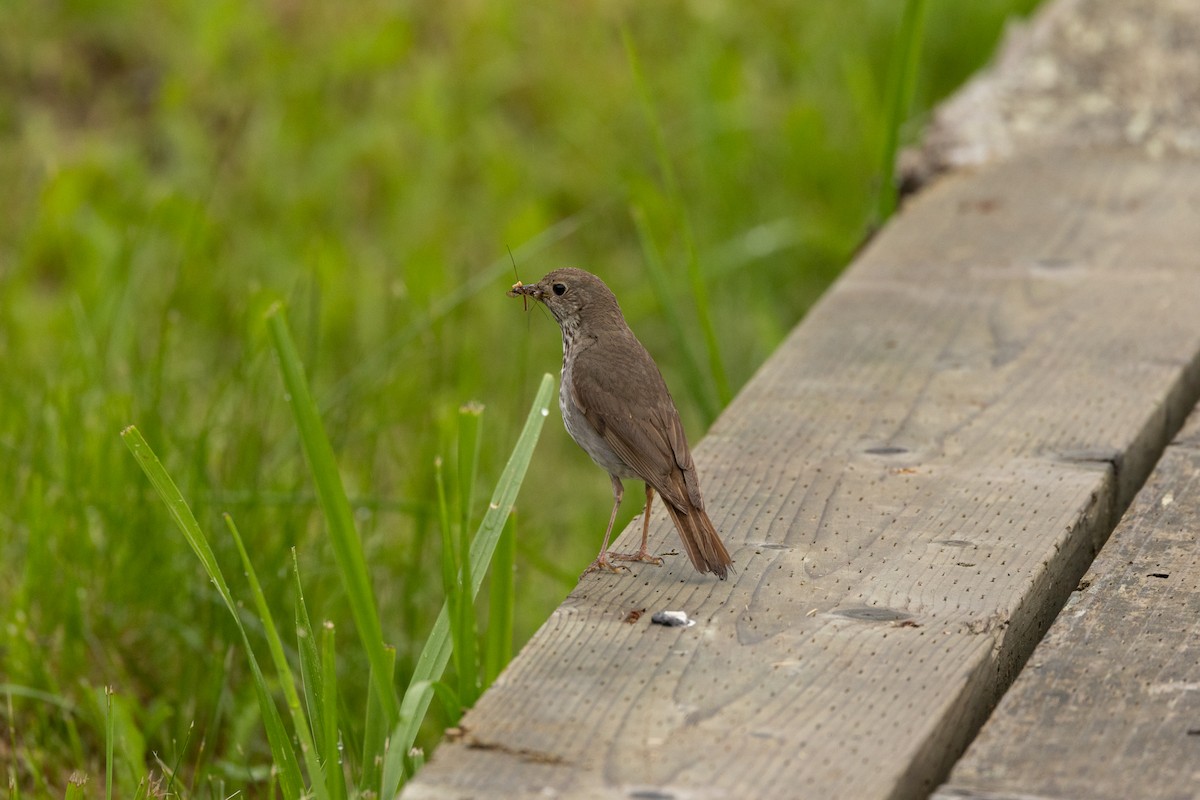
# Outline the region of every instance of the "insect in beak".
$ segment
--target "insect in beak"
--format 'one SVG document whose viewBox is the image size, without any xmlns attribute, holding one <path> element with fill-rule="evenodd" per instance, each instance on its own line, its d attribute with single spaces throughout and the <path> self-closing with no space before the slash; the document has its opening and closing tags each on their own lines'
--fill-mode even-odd
<svg viewBox="0 0 1200 800">
<path fill-rule="evenodd" d="M 516 297 L 520 296 L 522 298 L 524 311 L 528 311 L 528 307 L 529 287 L 526 287 L 519 279 L 511 288 L 509 292 L 507 292 L 507 296 L 512 297 Z"/>
<path fill-rule="evenodd" d="M 522 296 L 523 306 L 523 311 L 528 312 L 528 294 L 521 279 L 520 281 L 515 259 L 510 248 L 506 245 L 507 250 L 514 269 L 514 277 L 517 277 L 517 281 L 511 288 L 511 290 L 506 294 L 510 297 L 516 297 L 518 294 Z"/>
</svg>

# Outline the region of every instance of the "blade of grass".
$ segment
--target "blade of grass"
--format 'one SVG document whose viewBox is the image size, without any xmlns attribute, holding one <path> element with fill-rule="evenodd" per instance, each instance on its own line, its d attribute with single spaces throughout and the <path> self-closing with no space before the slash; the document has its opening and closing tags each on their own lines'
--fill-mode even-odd
<svg viewBox="0 0 1200 800">
<path fill-rule="evenodd" d="M 325 689 L 321 662 L 317 647 L 317 641 L 307 610 L 300 579 L 296 549 L 291 550 L 292 559 L 295 618 L 295 628 L 297 632 L 301 683 L 316 746 L 319 753 L 324 754 L 328 752 L 328 743 L 325 739 L 326 726 L 324 716 L 325 707 L 324 698 Z"/>
<path fill-rule="evenodd" d="M 633 39 L 627 26 L 622 26 L 621 33 L 627 57 L 649 126 L 653 135 L 657 160 L 663 177 L 665 192 L 678 218 L 686 249 L 688 278 L 698 320 L 705 342 L 712 379 L 715 385 L 719 403 L 723 408 L 733 397 L 720 352 L 719 342 L 712 319 L 706 283 L 700 264 L 694 233 L 666 145 L 666 141 L 649 88 L 644 76 Z M 706 421 L 706 425 L 712 422 L 714 415 Z"/>
<path fill-rule="evenodd" d="M 877 225 L 882 225 L 894 212 L 897 204 L 898 184 L 895 174 L 900 132 L 913 104 L 924 26 L 926 0 L 906 0 L 889 73 L 889 105 L 884 131 L 884 146 L 881 154 L 879 198 L 876 213 Z"/>
<path fill-rule="evenodd" d="M 388 748 L 388 718 L 375 692 L 368 693 L 362 755 L 362 766 L 359 782 L 360 793 L 365 794 L 380 785 L 383 766 L 383 759 Z M 388 661 L 384 668 L 388 670 L 389 680 L 394 673 L 395 651 L 389 647 L 386 652 Z"/>
<path fill-rule="evenodd" d="M 411 681 L 405 692 L 401 705 L 399 722 L 390 742 L 388 753 L 384 760 L 381 797 L 395 797 L 406 776 L 406 764 L 412 744 L 397 738 L 401 732 L 413 731 L 413 741 L 433 697 L 433 681 L 428 679 Z M 439 621 L 444 619 L 446 615 L 444 607 Z M 448 639 L 448 632 L 443 632 L 443 638 Z"/>
<path fill-rule="evenodd" d="M 390 660 L 382 636 L 382 630 L 367 571 L 362 546 L 329 440 L 325 434 L 317 408 L 309 391 L 303 368 L 281 304 L 276 303 L 265 313 L 269 332 L 278 359 L 285 386 L 317 490 L 321 507 L 326 520 L 330 540 L 361 643 L 368 656 L 374 690 L 389 727 L 394 725 L 399 716 L 399 702 L 389 666 Z"/>
<path fill-rule="evenodd" d="M 460 572 L 459 583 L 462 588 L 458 607 L 459 617 L 458 634 L 454 641 L 454 652 L 460 654 L 459 673 L 459 697 L 463 707 L 472 707 L 479 693 L 479 671 L 476 616 L 473 600 L 475 592 L 465 589 L 473 584 L 471 562 L 466 556 L 470 549 L 470 523 L 474 483 L 477 475 L 480 453 L 483 406 L 472 403 L 462 407 L 459 414 L 458 457 L 459 535 Z"/>
<path fill-rule="evenodd" d="M 442 458 L 435 458 L 435 483 L 437 502 L 439 527 L 441 534 L 442 551 L 440 560 L 445 601 L 449 616 L 451 641 L 456 646 L 461 636 L 460 627 L 461 619 L 459 607 L 463 600 L 463 590 L 461 581 L 460 560 L 454 539 L 447 500 Z M 463 669 L 461 648 L 453 645 L 452 652 L 456 672 L 461 673 Z"/>
<path fill-rule="evenodd" d="M 134 704 L 127 698 L 113 691 L 108 687 L 95 689 L 95 703 L 97 708 L 105 707 L 106 725 L 111 724 L 114 732 L 115 756 L 113 778 L 116 784 L 116 794 L 127 794 L 130 787 L 148 773 L 145 757 L 146 749 L 146 737 L 139 723 Z"/>
<path fill-rule="evenodd" d="M 262 626 L 291 719 L 295 737 L 300 741 L 300 749 L 305 761 L 310 780 L 310 789 L 319 800 L 327 798 L 323 773 L 310 724 L 296 688 L 296 682 L 285 654 L 282 641 L 253 566 L 232 516 L 227 513 L 223 515 L 227 528 L 234 541 L 243 565 L 260 622 Z"/>
<path fill-rule="evenodd" d="M 488 508 L 475 536 L 469 557 L 472 565 L 471 597 L 476 594 L 516 498 L 549 409 L 555 383 L 551 374 L 545 374 L 513 451 L 496 485 Z M 382 797 L 394 797 L 404 776 L 404 759 L 412 747 L 432 696 L 419 687 L 431 683 L 441 676 L 450 658 L 449 615 L 444 605 L 419 657 L 401 707 L 412 711 L 408 716 L 402 715 L 390 738 L 390 748 L 385 758 Z"/>
<path fill-rule="evenodd" d="M 303 791 L 303 781 L 298 760 L 253 651 L 248 636 L 234 600 L 209 544 L 183 497 L 156 455 L 135 426 L 128 426 L 121 434 L 126 444 L 160 497 L 207 573 L 233 618 L 241 636 L 254 681 L 256 695 L 266 730 L 281 788 L 286 800 L 299 800 Z"/>
<path fill-rule="evenodd" d="M 175 790 L 175 783 L 180 774 L 183 760 L 190 746 L 195 723 L 193 722 L 188 729 L 187 735 L 177 753 L 173 763 L 168 768 L 161 759 L 157 761 L 162 767 L 167 776 L 167 784 L 162 790 L 162 797 L 177 796 L 181 793 Z"/>
<path fill-rule="evenodd" d="M 710 382 L 706 379 L 693 345 L 693 339 L 688 333 L 670 287 L 670 282 L 662 259 L 661 252 L 656 243 L 644 208 L 634 204 L 629 210 L 637 231 L 647 275 L 676 341 L 676 352 L 682 353 L 683 374 L 690 393 L 699 405 L 706 425 L 714 420 L 719 410 L 718 402 L 713 396 Z"/>
<path fill-rule="evenodd" d="M 112 687 L 105 687 L 106 732 L 105 755 L 105 800 L 112 800 L 113 765 L 115 730 L 115 717 L 112 706 Z"/>
<path fill-rule="evenodd" d="M 474 497 L 474 487 L 477 476 L 482 443 L 481 436 L 483 407 L 480 403 L 470 402 L 459 408 L 458 473 L 460 531 L 469 531 Z"/>
<path fill-rule="evenodd" d="M 424 680 L 410 683 L 401 706 L 401 726 L 414 726 L 419 727 L 426 710 L 434 696 L 438 697 L 444 708 L 451 717 L 452 724 L 458 724 L 458 718 L 452 712 L 462 707 L 461 701 L 450 685 L 440 681 Z M 405 754 L 406 758 L 394 757 L 388 758 L 385 763 L 383 778 L 385 790 L 384 796 L 394 797 L 394 788 L 399 786 L 404 776 L 405 763 L 410 761 L 411 773 L 414 774 L 424 762 L 424 754 L 418 750 Z M 388 794 L 389 786 L 393 791 Z"/>
<path fill-rule="evenodd" d="M 512 658 L 512 646 L 514 626 L 516 534 L 516 512 L 510 514 L 503 529 L 493 561 L 488 608 L 487 642 L 485 651 L 483 688 L 489 687 Z"/>
<path fill-rule="evenodd" d="M 0 695 L 4 695 L 11 708 L 12 702 L 12 697 L 18 697 L 35 700 L 55 707 L 70 713 L 75 713 L 77 709 L 75 705 L 60 695 L 15 684 L 0 683 Z"/>
<path fill-rule="evenodd" d="M 331 622 L 326 621 L 322 626 L 321 635 L 320 661 L 322 678 L 322 708 L 321 717 L 324 727 L 321 737 L 324 743 L 323 756 L 328 793 L 331 800 L 346 800 L 347 794 L 346 780 L 342 763 L 337 720 L 337 695 L 335 629 Z"/>
</svg>

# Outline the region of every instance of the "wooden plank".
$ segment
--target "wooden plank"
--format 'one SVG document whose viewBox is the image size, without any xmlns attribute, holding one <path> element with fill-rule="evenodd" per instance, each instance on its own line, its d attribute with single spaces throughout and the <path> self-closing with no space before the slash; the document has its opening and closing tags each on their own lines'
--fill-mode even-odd
<svg viewBox="0 0 1200 800">
<path fill-rule="evenodd" d="M 1019 678 L 936 797 L 942 800 L 953 798 L 1058 798 L 1179 800 L 1200 797 L 1200 409 L 1170 447 L 1046 637 Z"/>
<path fill-rule="evenodd" d="M 727 409 L 695 451 L 711 514 L 736 559 L 736 575 L 726 584 L 701 577 L 679 556 L 630 576 L 587 576 L 463 721 L 463 735 L 441 747 L 404 797 L 770 797 L 871 798 L 924 796 L 942 780 L 1065 600 L 1200 392 L 1200 163 L 1147 162 L 1111 153 L 1048 154 L 946 179 L 921 195 L 870 245 Z M 649 611 L 684 610 L 699 622 L 692 628 L 650 626 Z M 655 513 L 651 534 L 660 551 L 675 543 L 668 519 Z"/>
</svg>

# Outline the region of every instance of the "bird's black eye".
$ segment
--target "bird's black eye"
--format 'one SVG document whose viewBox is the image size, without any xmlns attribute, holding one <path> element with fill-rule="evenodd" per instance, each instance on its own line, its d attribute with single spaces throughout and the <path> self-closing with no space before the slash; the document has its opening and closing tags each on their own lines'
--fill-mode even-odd
<svg viewBox="0 0 1200 800">
<path fill-rule="evenodd" d="M 554 294 L 558 296 L 562 296 L 566 291 L 566 286 L 561 283 L 555 283 L 552 287 Z"/>
</svg>

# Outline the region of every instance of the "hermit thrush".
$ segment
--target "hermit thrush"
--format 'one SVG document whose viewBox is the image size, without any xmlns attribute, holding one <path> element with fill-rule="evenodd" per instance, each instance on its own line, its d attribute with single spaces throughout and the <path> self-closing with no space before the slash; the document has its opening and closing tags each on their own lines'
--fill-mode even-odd
<svg viewBox="0 0 1200 800">
<path fill-rule="evenodd" d="M 699 480 L 676 408 L 655 362 L 625 322 L 615 296 L 599 278 L 583 270 L 567 268 L 550 272 L 538 284 L 515 284 L 508 295 L 531 297 L 545 304 L 562 328 L 563 362 L 559 403 L 566 430 L 594 461 L 611 475 L 614 503 L 600 553 L 584 574 L 601 569 L 618 571 L 609 559 L 663 563 L 647 551 L 648 522 L 654 490 L 661 494 L 694 567 L 701 573 L 711 572 L 724 580 L 732 561 L 704 509 Z M 608 547 L 614 521 L 623 496 L 622 478 L 639 478 L 646 483 L 646 505 L 640 549 L 635 553 L 609 553 Z"/>
</svg>

